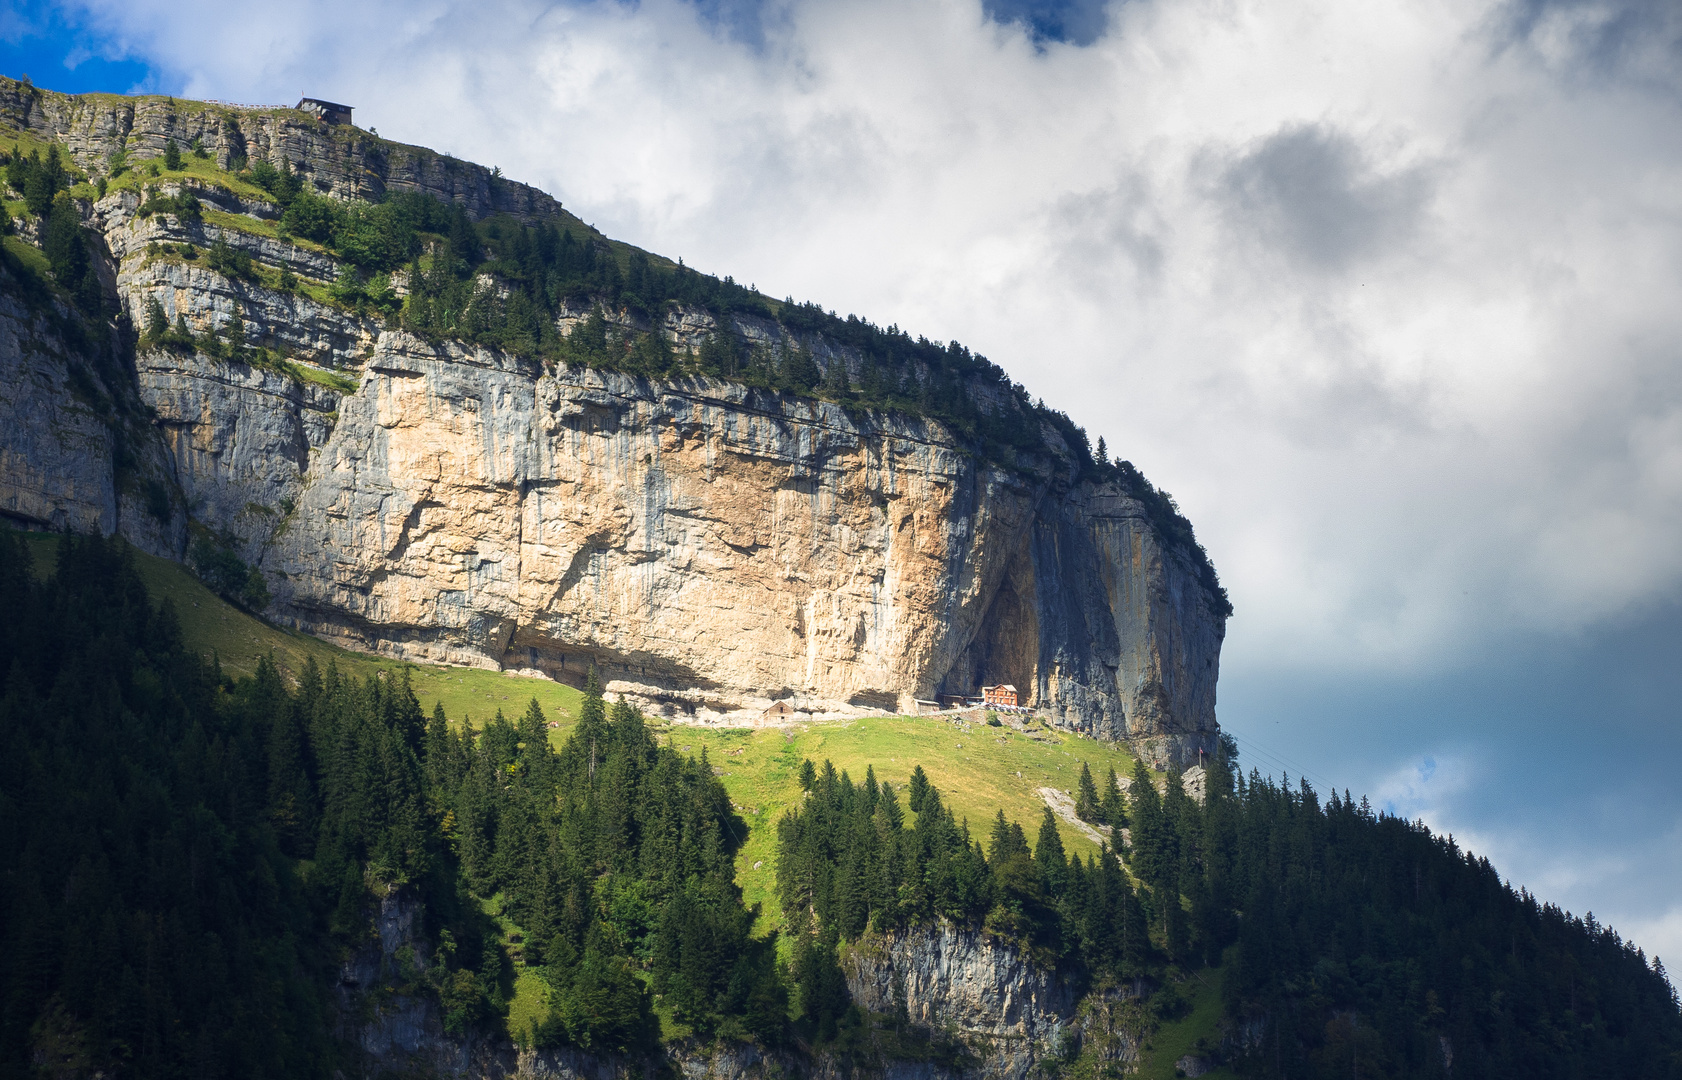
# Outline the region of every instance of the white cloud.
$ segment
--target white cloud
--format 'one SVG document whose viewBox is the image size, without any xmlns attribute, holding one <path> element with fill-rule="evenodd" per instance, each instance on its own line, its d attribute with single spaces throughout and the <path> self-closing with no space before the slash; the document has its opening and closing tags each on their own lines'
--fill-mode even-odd
<svg viewBox="0 0 1682 1080">
<path fill-rule="evenodd" d="M 1649 957 L 1671 957 L 1676 959 L 1665 964 L 1673 986 L 1682 985 L 1682 905 L 1676 905 L 1657 917 L 1622 921 L 1615 924 L 1626 939 L 1637 942 Z"/>
<path fill-rule="evenodd" d="M 1143 0 L 1110 7 L 1109 30 L 1088 47 L 1034 43 L 1022 28 L 990 22 L 976 0 L 785 0 L 762 8 L 758 34 L 741 34 L 742 7 L 709 21 L 683 2 L 303 5 L 286 9 L 135 0 L 96 6 L 97 19 L 154 61 L 184 73 L 186 93 L 282 101 L 303 90 L 352 101 L 383 132 L 482 160 L 549 189 L 598 226 L 701 267 L 982 350 L 1172 489 L 1195 520 L 1236 600 L 1228 670 L 1284 664 L 1420 668 L 1525 627 L 1570 632 L 1677 587 L 1682 575 L 1682 233 L 1682 132 L 1676 96 L 1605 61 L 1612 8 L 1565 5 L 1516 18 L 1506 5 L 1422 0 L 1390 5 Z"/>
<path fill-rule="evenodd" d="M 1472 781 L 1472 769 L 1459 757 L 1427 754 L 1395 769 L 1377 785 L 1372 797 L 1373 804 L 1381 811 L 1408 820 L 1423 820 L 1436 831 L 1447 834 L 1454 830 L 1445 824 L 1443 814 L 1444 804 L 1463 792 Z"/>
</svg>

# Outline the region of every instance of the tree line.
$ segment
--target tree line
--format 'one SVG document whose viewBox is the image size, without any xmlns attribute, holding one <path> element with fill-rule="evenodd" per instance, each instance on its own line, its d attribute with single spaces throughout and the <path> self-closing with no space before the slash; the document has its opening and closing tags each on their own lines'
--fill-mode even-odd
<svg viewBox="0 0 1682 1080">
<path fill-rule="evenodd" d="M 930 1057 L 953 1051 L 892 1017 L 870 1017 L 849 1000 L 839 958 L 851 942 L 945 919 L 1010 941 L 1084 990 L 1155 986 L 1154 1014 L 1176 1014 L 1176 976 L 1221 966 L 1230 1064 L 1246 1076 L 1519 1077 L 1677 1076 L 1682 1024 L 1663 966 L 1589 916 L 1577 918 L 1503 883 L 1490 864 L 1425 829 L 1354 800 L 1212 764 L 1201 803 L 1171 773 L 1159 788 L 1139 765 L 1128 782 L 1080 771 L 1076 813 L 1130 840 L 1071 857 L 1048 809 L 1033 836 L 999 813 L 981 836 L 955 816 L 919 766 L 903 787 L 803 763 L 804 800 L 777 824 L 780 926 L 744 903 L 732 869 L 746 830 L 708 762 L 661 744 L 635 707 L 605 701 L 592 680 L 574 730 L 556 747 L 539 707 L 472 727 L 422 712 L 402 672 L 358 680 L 308 664 L 290 685 L 270 662 L 237 680 L 187 650 L 170 607 L 154 607 L 121 541 L 64 537 L 52 574 L 40 573 L 15 535 L 0 532 L 0 670 L 0 1077 L 64 1074 L 300 1076 L 343 1068 L 348 1050 L 331 1036 L 330 988 L 341 956 L 369 942 L 372 905 L 395 890 L 420 904 L 428 953 L 405 959 L 401 991 L 433 996 L 451 1033 L 504 1025 L 518 960 L 547 986 L 547 1005 L 524 1039 L 603 1053 L 653 1053 L 663 1014 L 705 1037 L 813 1047 Z M 1046 1067 L 1081 1071 L 1077 1048 Z"/>
<path fill-rule="evenodd" d="M 557 750 L 536 702 L 515 722 L 498 715 L 477 729 L 422 712 L 404 674 L 356 679 L 308 663 L 291 687 L 269 661 L 237 681 L 185 649 L 172 609 L 153 607 L 122 541 L 65 536 L 52 574 L 42 578 L 16 535 L 0 530 L 0 669 L 7 672 L 0 725 L 0 1077 L 58 1074 L 315 1076 L 343 1066 L 346 1049 L 330 1036 L 329 991 L 339 957 L 369 941 L 372 905 L 395 889 L 421 903 L 432 958 L 414 963 L 404 990 L 436 997 L 450 1033 L 504 1023 L 515 970 L 487 904 L 518 925 L 522 961 L 548 985 L 549 1007 L 529 1039 L 611 1053 L 648 1053 L 660 1038 L 654 1002 L 696 1032 L 775 1043 L 803 1029 L 789 1005 L 799 975 L 776 963 L 776 934 L 759 934 L 734 878 L 734 854 L 747 832 L 707 762 L 658 744 L 634 707 L 606 703 L 592 680 L 575 730 Z"/>
<path fill-rule="evenodd" d="M 1172 1018 L 1182 1007 L 1173 981 L 1186 973 L 1224 965 L 1224 1007 L 1232 1039 L 1223 1056 L 1244 1075 L 1262 1077 L 1605 1077 L 1682 1075 L 1682 1015 L 1662 965 L 1590 917 L 1576 918 L 1504 883 L 1490 864 L 1426 829 L 1335 793 L 1323 803 L 1311 785 L 1238 774 L 1235 746 L 1207 771 L 1205 801 L 1190 798 L 1178 773 L 1169 773 L 1160 790 L 1140 763 L 1125 790 L 1113 771 L 1100 784 L 1082 764 L 1076 812 L 1119 839 L 1084 859 L 1068 856 L 1049 807 L 1031 846 L 1021 825 L 997 815 L 984 842 L 953 816 L 918 766 L 901 794 L 867 768 L 864 781 L 805 763 L 806 800 L 779 823 L 778 887 L 791 932 L 807 925 L 826 947 L 944 919 L 1012 940 L 1042 964 L 1063 970 L 1081 991 L 1156 984 L 1155 1015 Z"/>
</svg>

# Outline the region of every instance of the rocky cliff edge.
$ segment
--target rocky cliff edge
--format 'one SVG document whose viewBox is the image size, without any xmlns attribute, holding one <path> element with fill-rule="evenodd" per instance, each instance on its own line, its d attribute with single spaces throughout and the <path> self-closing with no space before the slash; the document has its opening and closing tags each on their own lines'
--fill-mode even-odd
<svg viewBox="0 0 1682 1080">
<path fill-rule="evenodd" d="M 676 721 L 752 724 L 773 701 L 806 716 L 896 710 L 1006 682 L 1052 722 L 1105 738 L 1126 738 L 1160 766 L 1215 748 L 1215 687 L 1226 612 L 1193 551 L 1164 537 L 1144 505 L 1113 479 L 1091 478 L 1050 426 L 1041 451 L 1001 465 L 928 418 L 855 408 L 695 375 L 654 380 L 413 337 L 377 311 L 214 268 L 190 252 L 215 244 L 304 277 L 329 278 L 332 254 L 264 233 L 277 207 L 203 185 L 204 215 L 146 213 L 133 189 L 82 203 L 124 317 L 112 331 L 132 341 L 151 304 L 195 334 L 225 334 L 238 314 L 247 339 L 287 362 L 259 366 L 178 347 L 135 350 L 129 377 L 150 422 L 113 465 L 98 428 L 75 411 L 70 364 L 36 348 L 22 313 L 1 312 L 0 361 L 18 374 L 5 492 L 13 516 L 42 526 L 122 530 L 153 550 L 184 551 L 183 511 L 263 571 L 274 599 L 270 616 L 358 648 L 420 659 L 524 670 L 576 683 L 594 665 L 610 684 Z M 0 120 L 59 141 L 88 162 L 197 138 L 217 156 L 283 155 L 333 196 L 369 198 L 401 185 L 465 203 L 475 214 L 559 212 L 548 196 L 285 110 L 237 112 L 165 99 L 51 95 L 0 79 Z M 589 310 L 687 351 L 713 333 L 729 333 L 758 349 L 806 349 L 823 369 L 862 378 L 867 359 L 845 345 L 764 319 L 670 305 L 654 317 L 587 304 L 559 329 L 567 331 Z M 133 501 L 150 491 L 151 524 Z M 164 178 L 162 196 L 191 186 Z"/>
</svg>

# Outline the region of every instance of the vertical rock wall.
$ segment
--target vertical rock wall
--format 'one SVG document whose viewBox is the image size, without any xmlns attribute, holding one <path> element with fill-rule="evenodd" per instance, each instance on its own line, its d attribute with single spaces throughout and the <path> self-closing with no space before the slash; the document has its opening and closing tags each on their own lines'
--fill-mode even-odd
<svg viewBox="0 0 1682 1080">
<path fill-rule="evenodd" d="M 50 298 L 25 303 L 25 291 L 7 267 L 0 265 L 0 482 L 0 520 L 23 528 L 122 534 L 145 551 L 179 557 L 185 545 L 185 517 L 170 461 L 149 428 L 130 376 L 115 362 L 110 341 L 83 341 L 67 333 L 67 310 Z"/>
<path fill-rule="evenodd" d="M 906 708 L 939 692 L 973 692 L 982 681 L 1011 680 L 1062 722 L 1185 760 L 1212 746 L 1220 627 L 1189 564 L 1163 550 L 1137 504 L 1112 489 L 991 466 L 959 450 L 936 423 L 887 415 L 852 415 L 838 407 L 699 378 L 657 383 L 609 372 L 541 368 L 487 351 L 435 348 L 402 333 L 385 333 L 315 458 L 293 511 L 267 545 L 263 566 L 275 573 L 278 610 L 314 632 L 406 656 L 537 669 L 574 681 L 593 663 L 615 684 L 680 716 L 711 720 L 753 714 L 776 698 L 803 709 Z"/>
<path fill-rule="evenodd" d="M 78 400 L 68 367 L 22 345 L 34 331 L 14 329 L 7 357 L 18 373 L 0 509 L 36 524 L 130 532 L 158 551 L 184 549 L 183 508 L 267 574 L 276 617 L 363 649 L 424 659 L 542 671 L 572 682 L 596 665 L 611 683 L 677 719 L 742 722 L 777 700 L 812 713 L 912 708 L 915 702 L 1007 681 L 1056 722 L 1105 738 L 1129 738 L 1156 762 L 1190 763 L 1215 744 L 1215 685 L 1224 621 L 1186 554 L 1163 543 L 1140 504 L 1114 485 L 1083 481 L 1055 430 L 1011 468 L 976 457 L 936 421 L 833 405 L 698 377 L 654 381 L 417 340 L 368 313 L 221 274 L 195 253 L 219 241 L 320 283 L 336 272 L 329 255 L 263 233 L 275 206 L 206 187 L 203 219 L 137 214 L 138 196 L 118 190 L 84 209 L 132 329 L 153 302 L 196 334 L 224 334 L 238 312 L 248 340 L 290 358 L 266 370 L 189 351 L 139 351 L 128 379 L 145 415 L 98 423 Z M 326 191 L 364 197 L 402 186 L 460 199 L 476 212 L 558 213 L 546 196 L 347 128 L 329 129 L 290 110 L 238 111 L 160 98 L 65 98 L 0 80 L 0 117 L 61 140 L 86 162 L 199 137 L 216 155 L 295 155 Z M 719 328 L 704 310 L 671 310 L 658 325 L 621 312 L 629 329 L 661 331 L 680 350 Z M 794 344 L 777 322 L 742 317 L 727 329 L 760 348 Z M 845 347 L 818 336 L 799 342 L 823 365 L 863 363 Z M 135 512 L 145 493 L 161 517 Z"/>
</svg>

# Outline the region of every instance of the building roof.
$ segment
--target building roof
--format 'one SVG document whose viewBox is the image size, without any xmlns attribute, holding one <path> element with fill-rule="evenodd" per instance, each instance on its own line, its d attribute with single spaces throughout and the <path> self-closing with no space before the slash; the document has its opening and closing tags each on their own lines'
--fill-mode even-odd
<svg viewBox="0 0 1682 1080">
<path fill-rule="evenodd" d="M 336 111 L 351 112 L 353 107 L 321 99 L 303 97 L 294 108 L 299 109 L 304 109 L 308 106 L 317 106 L 330 111 Z"/>
<path fill-rule="evenodd" d="M 1017 692 L 1017 688 L 1011 684 L 997 684 L 990 686 L 985 686 L 982 688 L 984 693 L 989 690 L 995 690 L 1008 691 L 1013 693 Z"/>
</svg>

